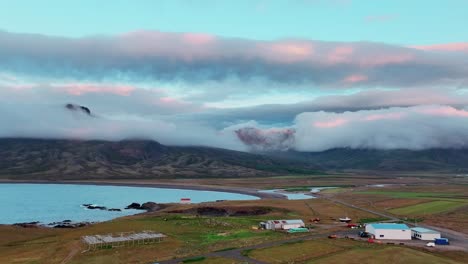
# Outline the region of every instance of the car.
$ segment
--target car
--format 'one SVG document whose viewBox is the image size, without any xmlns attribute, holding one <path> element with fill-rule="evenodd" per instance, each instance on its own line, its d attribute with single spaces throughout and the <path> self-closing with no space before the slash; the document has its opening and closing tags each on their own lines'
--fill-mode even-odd
<svg viewBox="0 0 468 264">
<path fill-rule="evenodd" d="M 435 247 L 435 243 L 434 242 L 430 242 L 425 245 L 428 247 Z"/>
<path fill-rule="evenodd" d="M 359 233 L 359 237 L 365 238 L 369 237 L 369 233 L 368 233 L 364 231 L 360 231 Z"/>
<path fill-rule="evenodd" d="M 336 234 L 332 234 L 327 237 L 331 239 L 336 239 L 337 237 L 337 235 Z"/>
</svg>

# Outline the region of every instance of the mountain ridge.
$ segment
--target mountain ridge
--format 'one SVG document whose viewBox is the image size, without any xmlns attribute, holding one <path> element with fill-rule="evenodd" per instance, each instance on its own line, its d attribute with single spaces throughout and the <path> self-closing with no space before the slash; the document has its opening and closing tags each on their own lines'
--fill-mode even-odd
<svg viewBox="0 0 468 264">
<path fill-rule="evenodd" d="M 126 140 L 120 141 L 8 138 L 0 138 L 0 179 L 33 180 L 127 179 L 190 178 L 217 177 L 221 178 L 238 177 L 261 177 L 294 174 L 312 174 L 352 170 L 366 170 L 391 172 L 404 171 L 435 171 L 468 172 L 468 149 L 433 149 L 417 151 L 399 150 L 348 149 L 333 149 L 321 152 L 300 152 L 294 151 L 251 153 L 209 147 L 189 146 L 167 146 L 151 140 Z"/>
</svg>

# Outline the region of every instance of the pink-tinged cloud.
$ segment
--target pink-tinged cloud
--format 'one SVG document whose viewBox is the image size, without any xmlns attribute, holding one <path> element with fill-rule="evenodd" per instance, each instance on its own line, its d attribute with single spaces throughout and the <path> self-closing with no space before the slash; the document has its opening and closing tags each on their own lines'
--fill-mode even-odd
<svg viewBox="0 0 468 264">
<path fill-rule="evenodd" d="M 428 115 L 437 116 L 456 117 L 461 117 L 468 118 L 468 111 L 464 110 L 460 110 L 452 107 L 446 106 L 440 106 L 442 107 L 435 108 L 431 108 L 423 109 L 419 110 L 420 113 Z"/>
<path fill-rule="evenodd" d="M 335 48 L 328 54 L 327 61 L 328 63 L 333 64 L 350 62 L 352 58 L 351 57 L 355 49 L 351 46 L 339 46 Z"/>
<path fill-rule="evenodd" d="M 137 31 L 121 35 L 101 37 L 67 38 L 0 32 L 0 68 L 10 69 L 11 73 L 44 78 L 58 78 L 62 80 L 89 80 L 96 83 L 104 77 L 117 81 L 160 81 L 164 82 L 179 81 L 187 83 L 218 81 L 237 79 L 241 81 L 262 80 L 283 85 L 312 84 L 322 87 L 342 86 L 342 78 L 359 72 L 368 76 L 368 80 L 362 80 L 358 84 L 385 87 L 412 87 L 424 85 L 445 85 L 451 82 L 466 82 L 468 74 L 468 59 L 467 55 L 455 57 L 431 51 L 442 47 L 427 48 L 429 52 L 421 52 L 413 48 L 369 42 L 330 42 L 292 39 L 269 41 L 229 38 L 200 33 L 173 33 L 154 31 Z M 464 43 L 444 46 L 451 50 L 465 50 Z"/>
<path fill-rule="evenodd" d="M 362 119 L 365 121 L 370 121 L 389 120 L 399 120 L 405 117 L 405 113 L 401 112 L 396 112 L 396 113 L 378 114 L 372 114 L 367 116 Z"/>
<path fill-rule="evenodd" d="M 259 55 L 266 60 L 284 63 L 291 63 L 301 61 L 306 61 L 312 59 L 310 58 L 314 53 L 314 48 L 311 43 L 296 41 L 282 41 L 284 42 L 272 43 L 261 43 L 257 45 L 258 52 L 257 56 Z"/>
<path fill-rule="evenodd" d="M 345 78 L 344 81 L 346 83 L 352 84 L 361 82 L 369 80 L 367 79 L 369 78 L 365 75 L 359 74 L 352 74 L 354 75 L 350 75 Z"/>
<path fill-rule="evenodd" d="M 364 67 L 370 67 L 381 66 L 391 64 L 403 64 L 411 61 L 415 59 L 415 55 L 409 53 L 391 54 L 386 54 L 383 53 L 379 54 L 374 54 L 376 55 L 366 57 L 364 56 L 358 59 L 360 65 Z"/>
<path fill-rule="evenodd" d="M 345 125 L 346 124 L 350 121 L 342 118 L 337 118 L 337 119 L 326 121 L 318 121 L 313 123 L 314 126 L 320 128 L 334 128 Z"/>
<path fill-rule="evenodd" d="M 198 33 L 187 33 L 183 34 L 182 38 L 186 43 L 194 45 L 206 45 L 214 43 L 216 41 L 216 37 L 212 35 L 208 34 Z"/>
<path fill-rule="evenodd" d="M 426 51 L 433 51 L 454 52 L 468 52 L 468 42 L 462 43 L 464 42 L 460 43 L 448 43 L 444 44 L 424 45 L 419 45 L 411 46 L 409 47 L 413 48 Z"/>
<path fill-rule="evenodd" d="M 68 94 L 78 96 L 91 93 L 105 93 L 118 95 L 123 96 L 128 96 L 136 89 L 131 86 L 125 86 L 119 85 L 111 86 L 95 84 L 84 84 L 76 83 L 74 84 L 67 84 L 56 86 L 60 89 L 64 89 Z"/>
</svg>

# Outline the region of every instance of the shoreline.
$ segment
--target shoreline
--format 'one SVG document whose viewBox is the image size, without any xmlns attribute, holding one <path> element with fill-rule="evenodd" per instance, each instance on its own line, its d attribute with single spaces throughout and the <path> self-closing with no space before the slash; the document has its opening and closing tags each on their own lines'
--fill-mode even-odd
<svg viewBox="0 0 468 264">
<path fill-rule="evenodd" d="M 84 185 L 107 186 L 141 187 L 153 188 L 176 189 L 187 190 L 210 191 L 233 193 L 248 195 L 260 198 L 261 199 L 287 199 L 287 196 L 279 193 L 269 193 L 259 192 L 259 189 L 225 186 L 199 185 L 192 185 L 185 183 L 176 184 L 176 183 L 152 183 L 137 182 L 138 180 L 123 181 L 107 180 L 102 180 L 98 181 L 94 180 L 90 181 L 82 180 L 61 180 L 57 181 L 45 180 L 9 180 L 1 179 L 0 184 L 61 184 Z"/>
</svg>

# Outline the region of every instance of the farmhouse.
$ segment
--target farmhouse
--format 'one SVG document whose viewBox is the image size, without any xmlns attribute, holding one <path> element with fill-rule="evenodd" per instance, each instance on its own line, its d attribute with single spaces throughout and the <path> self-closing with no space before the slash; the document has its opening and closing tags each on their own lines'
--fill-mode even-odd
<svg viewBox="0 0 468 264">
<path fill-rule="evenodd" d="M 413 238 L 423 240 L 429 240 L 433 241 L 438 238 L 441 238 L 441 236 L 440 232 L 433 230 L 420 227 L 414 227 L 416 228 L 411 228 L 411 233 Z"/>
<path fill-rule="evenodd" d="M 260 223 L 260 227 L 265 229 L 272 230 L 282 229 L 283 230 L 288 230 L 292 228 L 297 228 L 304 227 L 305 225 L 303 221 L 299 219 L 295 220 L 270 220 L 266 222 L 262 222 Z"/>
<path fill-rule="evenodd" d="M 390 223 L 373 223 L 366 225 L 365 231 L 370 234 L 376 239 L 383 239 L 404 240 L 411 240 L 411 231 L 408 226 L 404 224 Z"/>
</svg>

